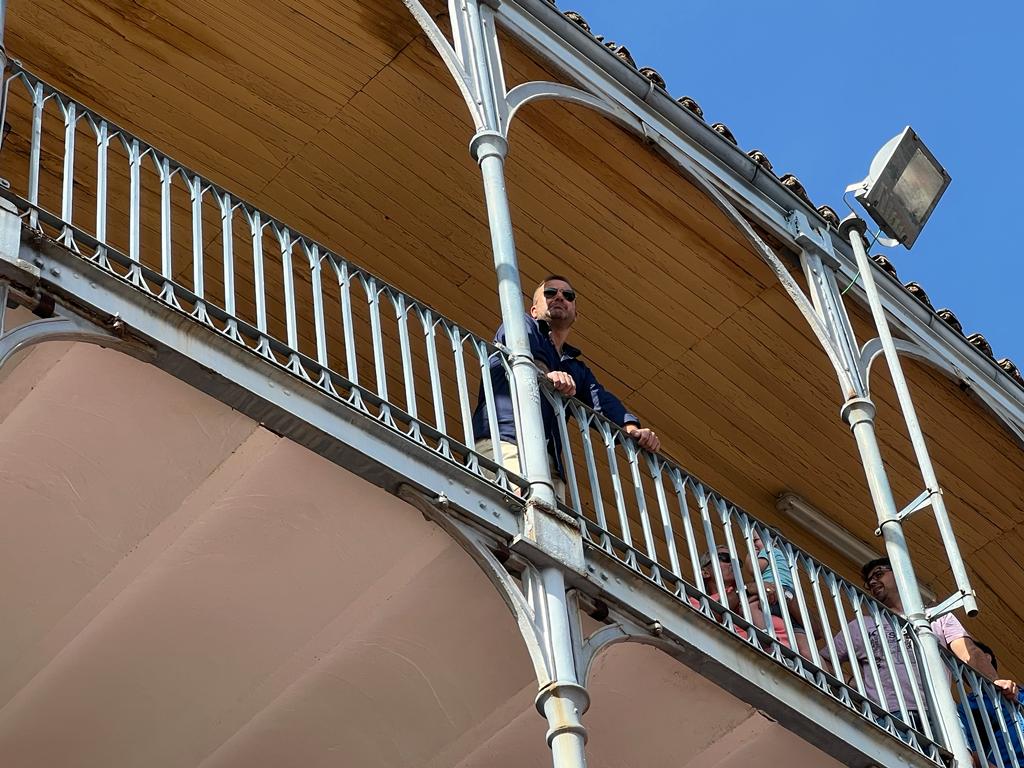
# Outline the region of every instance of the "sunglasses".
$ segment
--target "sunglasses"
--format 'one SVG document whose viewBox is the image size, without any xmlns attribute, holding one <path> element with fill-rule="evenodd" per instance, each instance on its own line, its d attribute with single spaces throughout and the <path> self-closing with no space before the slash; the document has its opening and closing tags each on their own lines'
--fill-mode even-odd
<svg viewBox="0 0 1024 768">
<path fill-rule="evenodd" d="M 880 578 L 883 574 L 892 572 L 891 568 L 883 566 L 879 566 L 872 570 L 865 579 L 865 585 L 868 585 L 872 581 Z"/>
<path fill-rule="evenodd" d="M 721 564 L 730 564 L 732 561 L 731 555 L 727 552 L 717 552 L 717 558 Z M 701 560 L 702 567 L 706 567 L 710 565 L 711 559 L 709 555 L 705 555 Z"/>
<path fill-rule="evenodd" d="M 554 299 L 560 292 L 565 300 L 571 303 L 575 302 L 577 293 L 572 289 L 563 289 L 552 287 L 548 287 L 543 289 L 543 294 L 546 299 Z"/>
</svg>

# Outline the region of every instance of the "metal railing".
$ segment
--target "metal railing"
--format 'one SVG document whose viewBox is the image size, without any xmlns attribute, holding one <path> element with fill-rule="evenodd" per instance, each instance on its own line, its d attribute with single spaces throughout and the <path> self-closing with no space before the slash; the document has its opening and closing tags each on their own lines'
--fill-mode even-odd
<svg viewBox="0 0 1024 768">
<path fill-rule="evenodd" d="M 327 248 L 289 227 L 38 79 L 14 62 L 5 81 L 5 119 L 10 126 L 0 151 L 0 171 L 10 186 L 1 193 L 16 204 L 28 223 L 104 270 L 308 383 L 323 393 L 510 494 L 525 492 L 526 480 L 504 466 L 497 440 L 485 456 L 477 452 L 472 416 L 479 398 L 490 436 L 499 434 L 490 366 L 512 379 L 504 352 Z M 581 403 L 544 389 L 563 448 L 568 511 L 577 518 L 585 541 L 677 597 L 683 609 L 699 612 L 865 718 L 940 764 L 946 759 L 917 670 L 920 653 L 908 623 L 665 457 L 643 451 L 622 430 Z M 1012 734 L 1011 718 L 1000 708 L 978 721 L 986 735 Z M 969 691 L 992 693 L 973 671 L 952 664 L 963 702 Z M 881 654 L 855 652 L 876 645 L 880 627 L 898 642 L 877 642 Z M 895 679 L 894 700 L 878 695 Z"/>
<path fill-rule="evenodd" d="M 475 452 L 472 416 L 479 386 L 489 396 L 490 378 L 484 374 L 497 348 L 343 257 L 245 201 L 12 63 L 5 85 L 5 120 L 9 128 L 3 144 L 1 169 L 8 187 L 1 193 L 20 207 L 27 223 L 112 274 L 237 343 L 418 444 L 507 491 L 520 493 L 526 481 L 502 467 L 498 442 L 488 457 Z M 486 419 L 496 434 L 497 417 L 488 397 Z"/>
<path fill-rule="evenodd" d="M 682 604 L 690 606 L 815 685 L 821 691 L 934 760 L 942 763 L 941 743 L 921 677 L 916 672 L 920 663 L 919 645 L 908 621 L 872 598 L 664 456 L 643 451 L 625 432 L 579 401 L 545 390 L 563 447 L 566 487 L 566 510 L 577 515 L 585 541 L 674 594 Z M 878 642 L 879 627 L 887 637 L 902 638 L 900 642 Z M 877 692 L 895 689 L 889 698 Z M 880 653 L 863 652 L 876 647 Z"/>
</svg>

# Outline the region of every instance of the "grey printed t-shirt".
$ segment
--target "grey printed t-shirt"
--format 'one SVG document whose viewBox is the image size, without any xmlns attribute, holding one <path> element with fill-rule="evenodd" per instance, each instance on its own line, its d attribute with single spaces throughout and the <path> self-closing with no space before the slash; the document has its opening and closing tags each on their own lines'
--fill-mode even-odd
<svg viewBox="0 0 1024 768">
<path fill-rule="evenodd" d="M 872 657 L 876 660 L 884 701 L 879 696 L 872 672 L 866 644 L 857 621 L 851 621 L 848 626 L 853 648 L 852 658 L 857 661 L 864 684 L 866 697 L 891 712 L 899 713 L 899 704 L 893 677 L 889 671 L 877 628 L 873 618 L 865 617 L 864 624 Z M 906 658 L 899 648 L 900 626 L 891 625 L 883 621 L 890 653 L 898 682 L 908 710 L 917 710 L 923 708 L 915 700 L 906 662 L 910 662 L 918 689 L 924 696 L 912 643 L 909 638 L 903 638 Z M 942 645 L 948 648 L 952 641 L 970 636 L 955 616 L 947 614 L 932 622 L 931 626 Z M 834 639 L 839 662 L 851 660 L 851 654 L 842 633 L 838 633 Z"/>
</svg>

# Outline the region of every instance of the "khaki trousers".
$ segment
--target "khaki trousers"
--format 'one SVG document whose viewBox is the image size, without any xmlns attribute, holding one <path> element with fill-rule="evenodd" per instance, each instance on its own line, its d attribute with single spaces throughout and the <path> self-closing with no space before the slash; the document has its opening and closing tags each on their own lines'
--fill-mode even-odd
<svg viewBox="0 0 1024 768">
<path fill-rule="evenodd" d="M 522 474 L 518 445 L 513 442 L 499 441 L 501 463 L 505 468 L 517 474 Z M 554 491 L 557 499 L 564 504 L 566 497 L 566 484 L 557 474 L 554 462 L 549 458 L 549 466 L 552 477 Z M 490 459 L 494 460 L 493 442 L 490 438 L 476 441 L 475 450 L 482 455 Z M 482 474 L 490 479 L 495 479 L 495 473 L 482 468 Z"/>
</svg>

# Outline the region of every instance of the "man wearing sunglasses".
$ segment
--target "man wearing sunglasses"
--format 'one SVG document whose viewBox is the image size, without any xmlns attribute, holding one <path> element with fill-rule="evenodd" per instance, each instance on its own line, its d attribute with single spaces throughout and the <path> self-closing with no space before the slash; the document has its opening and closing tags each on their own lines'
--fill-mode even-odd
<svg viewBox="0 0 1024 768">
<path fill-rule="evenodd" d="M 868 608 L 863 618 L 864 631 L 855 617 L 847 626 L 853 648 L 849 649 L 842 631 L 833 638 L 839 662 L 849 661 L 858 665 L 863 679 L 866 697 L 895 715 L 901 716 L 897 687 L 902 694 L 913 725 L 922 731 L 922 711 L 925 703 L 916 699 L 908 668 L 908 661 L 913 673 L 917 689 L 924 695 L 913 646 L 909 639 L 902 637 L 901 623 L 883 618 L 885 640 L 892 662 L 892 672 L 888 664 L 879 629 Z M 951 614 L 945 614 L 931 623 L 940 644 L 978 672 L 993 681 L 998 677 L 990 660 L 978 647 L 957 618 Z M 903 615 L 903 607 L 889 558 L 879 558 L 865 563 L 861 570 L 866 589 L 874 599 L 896 614 Z M 1006 698 L 1016 698 L 1016 686 L 1011 680 L 997 682 Z M 874 681 L 872 667 L 877 669 L 881 689 L 881 696 Z"/>
<path fill-rule="evenodd" d="M 576 397 L 623 428 L 645 449 L 656 452 L 660 447 L 660 440 L 652 430 L 641 427 L 639 419 L 627 410 L 619 400 L 602 386 L 581 357 L 581 351 L 566 342 L 578 313 L 577 294 L 566 277 L 550 274 L 536 288 L 527 320 L 527 327 L 533 360 L 556 391 L 567 397 Z M 504 466 L 515 473 L 521 472 L 516 437 L 513 405 L 508 378 L 499 359 L 491 358 L 489 368 L 498 425 L 501 458 Z M 556 495 L 564 501 L 565 491 L 561 441 L 554 412 L 547 399 L 541 397 L 541 407 Z M 493 448 L 483 386 L 481 386 L 478 404 L 473 415 L 473 427 L 477 442 L 476 450 L 484 456 L 491 456 Z M 500 327 L 495 336 L 496 344 L 505 345 L 504 328 Z"/>
</svg>

